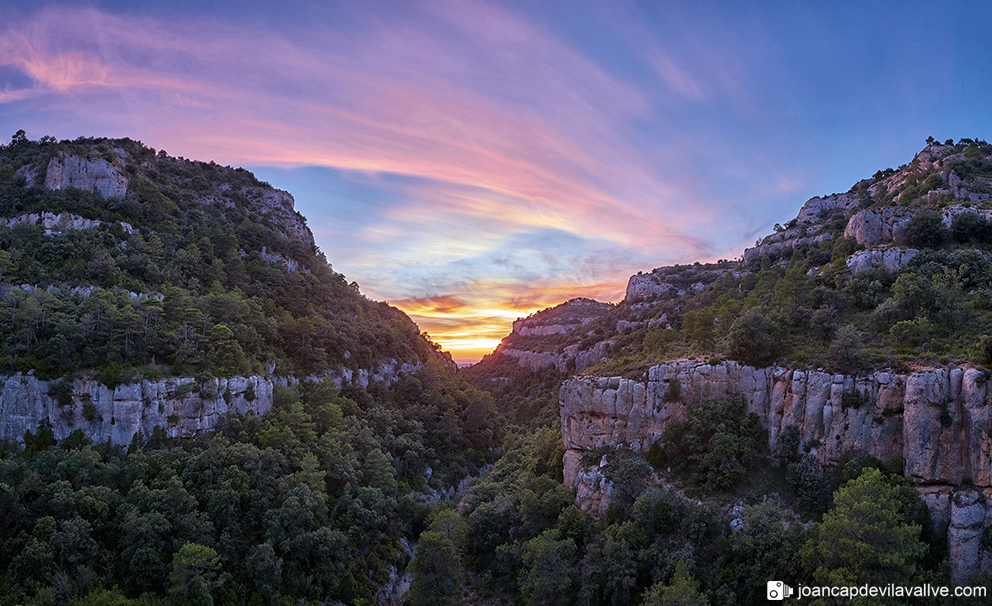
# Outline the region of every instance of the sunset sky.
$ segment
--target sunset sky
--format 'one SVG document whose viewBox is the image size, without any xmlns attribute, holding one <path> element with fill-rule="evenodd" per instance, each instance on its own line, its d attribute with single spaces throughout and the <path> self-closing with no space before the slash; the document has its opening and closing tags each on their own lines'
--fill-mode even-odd
<svg viewBox="0 0 992 606">
<path fill-rule="evenodd" d="M 669 264 L 737 257 L 776 223 L 789 221 L 808 197 L 842 191 L 878 170 L 909 162 L 928 137 L 992 139 L 992 3 L 812 2 L 354 2 L 0 2 L 0 140 L 23 128 L 29 137 L 126 136 L 173 155 L 243 167 L 294 196 L 330 263 L 369 296 L 399 306 L 463 363 L 490 352 L 515 318 L 579 295 L 617 302 L 631 274 Z"/>
</svg>

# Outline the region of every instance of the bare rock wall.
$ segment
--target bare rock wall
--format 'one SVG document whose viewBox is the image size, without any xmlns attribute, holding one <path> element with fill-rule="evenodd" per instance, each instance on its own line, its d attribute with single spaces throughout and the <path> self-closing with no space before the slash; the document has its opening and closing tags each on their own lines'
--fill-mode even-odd
<svg viewBox="0 0 992 606">
<path fill-rule="evenodd" d="M 565 446 L 565 484 L 579 492 L 577 502 L 584 510 L 600 514 L 609 495 L 598 488 L 598 470 L 581 468 L 581 452 L 603 448 L 626 448 L 643 453 L 660 440 L 671 420 L 685 418 L 687 408 L 696 402 L 740 394 L 768 432 L 768 447 L 773 450 L 783 430 L 791 424 L 799 428 L 801 440 L 824 465 L 835 465 L 847 450 L 886 460 L 903 459 L 905 475 L 915 482 L 939 526 L 947 528 L 954 578 L 961 579 L 984 565 L 978 545 L 983 531 L 992 524 L 992 439 L 990 435 L 990 395 L 985 375 L 977 370 L 952 367 L 926 369 L 908 374 L 881 372 L 858 376 L 775 367 L 757 368 L 726 361 L 715 365 L 682 359 L 650 368 L 645 379 L 610 377 L 572 377 L 560 386 L 561 437 Z"/>
</svg>

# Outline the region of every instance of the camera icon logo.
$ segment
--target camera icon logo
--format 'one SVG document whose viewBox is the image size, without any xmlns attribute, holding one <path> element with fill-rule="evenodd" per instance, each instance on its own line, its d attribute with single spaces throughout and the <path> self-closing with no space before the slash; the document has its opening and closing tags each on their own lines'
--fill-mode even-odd
<svg viewBox="0 0 992 606">
<path fill-rule="evenodd" d="M 781 601 L 793 595 L 794 591 L 792 588 L 780 581 L 768 581 L 766 585 L 766 596 L 769 601 Z"/>
</svg>

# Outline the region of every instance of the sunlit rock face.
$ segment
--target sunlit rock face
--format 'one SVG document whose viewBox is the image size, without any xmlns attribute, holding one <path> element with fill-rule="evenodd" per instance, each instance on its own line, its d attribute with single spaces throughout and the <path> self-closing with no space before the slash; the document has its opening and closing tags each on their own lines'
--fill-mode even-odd
<svg viewBox="0 0 992 606">
<path fill-rule="evenodd" d="M 904 473 L 917 484 L 939 527 L 947 528 L 955 578 L 963 578 L 983 565 L 978 547 L 981 534 L 992 522 L 992 462 L 992 440 L 990 436 L 990 395 L 982 371 L 952 367 L 925 369 L 908 374 L 877 372 L 863 377 L 775 367 L 757 368 L 728 361 L 713 365 L 684 359 L 652 367 L 644 379 L 574 377 L 565 381 L 560 390 L 561 432 L 565 449 L 565 484 L 577 490 L 580 508 L 594 513 L 605 509 L 606 494 L 595 490 L 600 484 L 593 470 L 581 468 L 581 452 L 604 448 L 626 448 L 643 453 L 661 439 L 670 421 L 685 418 L 687 408 L 697 402 L 740 394 L 768 431 L 768 447 L 773 450 L 782 431 L 791 424 L 799 428 L 802 443 L 814 446 L 811 451 L 824 465 L 835 465 L 846 451 L 854 451 L 883 460 L 904 459 Z M 665 397 L 674 382 L 679 382 L 678 397 Z"/>
<path fill-rule="evenodd" d="M 50 190 L 60 190 L 68 188 L 77 188 L 98 193 L 105 198 L 122 198 L 126 195 L 128 187 L 128 179 L 115 164 L 101 158 L 90 159 L 60 152 L 49 161 L 45 176 L 44 187 Z"/>
<path fill-rule="evenodd" d="M 575 343 L 562 347 L 554 345 L 548 346 L 546 337 L 573 332 L 578 335 L 577 341 L 588 335 L 584 326 L 602 317 L 612 309 L 614 305 L 584 298 L 576 298 L 528 317 L 514 321 L 512 331 L 493 352 L 514 358 L 519 365 L 532 370 L 553 368 L 560 372 L 583 369 L 601 360 L 612 350 L 613 340 L 605 340 L 589 345 Z"/>
</svg>

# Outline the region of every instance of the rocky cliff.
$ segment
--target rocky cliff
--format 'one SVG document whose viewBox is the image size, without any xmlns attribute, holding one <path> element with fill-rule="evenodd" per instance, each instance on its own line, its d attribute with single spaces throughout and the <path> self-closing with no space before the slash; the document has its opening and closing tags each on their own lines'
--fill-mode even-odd
<svg viewBox="0 0 992 606">
<path fill-rule="evenodd" d="M 739 278 L 738 263 L 721 259 L 718 263 L 682 265 L 659 267 L 648 273 L 641 272 L 630 277 L 626 288 L 624 301 L 628 303 L 661 295 L 677 296 L 701 290 L 707 285 L 728 274 Z"/>
<path fill-rule="evenodd" d="M 608 487 L 597 469 L 582 469 L 582 452 L 607 447 L 643 452 L 659 441 L 669 421 L 682 417 L 693 402 L 739 394 L 747 401 L 748 411 L 757 414 L 768 433 L 769 448 L 774 448 L 782 431 L 789 425 L 798 426 L 802 441 L 824 465 L 835 464 L 846 451 L 854 451 L 886 460 L 903 458 L 905 475 L 916 482 L 938 525 L 948 529 L 955 579 L 961 579 L 981 565 L 980 537 L 984 529 L 992 525 L 992 440 L 989 435 L 991 395 L 986 383 L 988 376 L 979 370 L 952 367 L 923 369 L 909 374 L 878 372 L 862 377 L 773 367 L 757 368 L 728 361 L 713 365 L 692 361 L 677 361 L 650 368 L 646 379 L 574 377 L 564 382 L 560 391 L 561 432 L 565 448 L 565 484 L 577 490 L 580 506 L 587 511 L 602 512 Z M 680 385 L 678 398 L 664 397 L 675 381 Z"/>
<path fill-rule="evenodd" d="M 77 188 L 96 193 L 105 198 L 127 199 L 131 190 L 131 179 L 128 175 L 128 170 L 137 173 L 133 162 L 137 159 L 129 152 L 116 146 L 99 157 L 94 157 L 59 151 L 46 164 L 26 165 L 19 170 L 24 175 L 28 186 L 36 185 L 44 174 L 42 186 L 48 190 L 61 190 L 69 188 Z M 267 186 L 245 186 L 233 188 L 226 183 L 219 186 L 216 191 L 198 193 L 203 204 L 231 207 L 236 203 L 230 198 L 235 197 L 247 203 L 248 209 L 257 217 L 263 218 L 285 238 L 299 240 L 311 247 L 315 244 L 313 236 L 301 214 L 295 211 L 295 199 L 288 192 Z M 92 146 L 91 153 L 96 153 L 101 146 Z M 46 230 L 52 228 L 46 220 Z M 135 177 L 139 185 L 142 177 Z"/>
<path fill-rule="evenodd" d="M 116 164 L 101 158 L 87 158 L 60 152 L 50 159 L 45 175 L 44 188 L 51 190 L 59 190 L 72 187 L 96 192 L 105 198 L 124 198 L 128 189 L 128 179 Z"/>
<path fill-rule="evenodd" d="M 56 439 L 62 440 L 77 429 L 95 441 L 127 445 L 139 431 L 146 439 L 158 426 L 170 437 L 191 437 L 213 429 L 228 412 L 264 414 L 272 408 L 274 385 L 294 385 L 299 379 L 283 376 L 256 376 L 213 379 L 200 386 L 191 378 L 173 378 L 156 381 L 145 380 L 112 388 L 93 380 L 75 380 L 68 389 L 54 381 L 43 381 L 29 375 L 0 377 L 0 440 L 21 441 L 26 431 L 36 431 L 42 420 L 50 423 Z M 364 387 L 377 380 L 389 385 L 399 377 L 415 372 L 422 364 L 392 361 L 370 370 L 331 369 L 321 376 L 308 377 L 313 380 L 329 379 L 339 387 L 352 384 Z"/>
<path fill-rule="evenodd" d="M 563 345 L 571 340 L 580 340 L 596 332 L 589 331 L 586 325 L 605 316 L 614 309 L 613 305 L 584 298 L 575 298 L 527 317 L 514 321 L 511 334 L 505 337 L 494 353 L 512 357 L 521 365 L 532 370 L 553 367 L 559 372 L 583 369 L 603 359 L 612 349 L 612 341 L 595 341 L 589 344 L 575 343 Z M 557 335 L 569 335 L 556 340 Z"/>
</svg>

